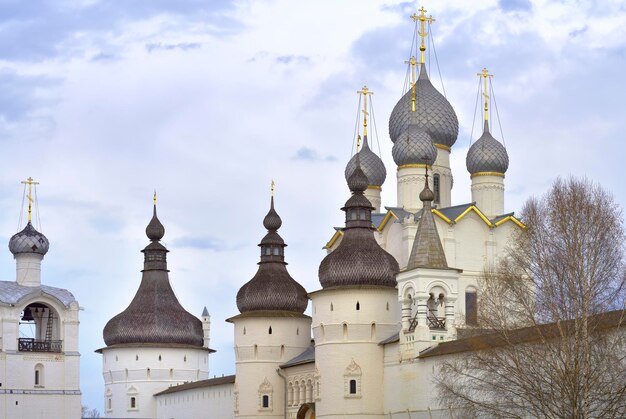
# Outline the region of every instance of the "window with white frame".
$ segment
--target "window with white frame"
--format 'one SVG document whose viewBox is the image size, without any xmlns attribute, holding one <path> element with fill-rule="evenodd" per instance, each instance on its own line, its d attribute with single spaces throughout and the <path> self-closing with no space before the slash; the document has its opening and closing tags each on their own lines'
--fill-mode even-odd
<svg viewBox="0 0 626 419">
<path fill-rule="evenodd" d="M 132 386 L 128 389 L 127 394 L 127 398 L 128 402 L 127 407 L 128 410 L 139 410 L 138 399 L 138 393 L 137 389 L 133 386 Z"/>
<path fill-rule="evenodd" d="M 37 387 L 44 387 L 44 368 L 43 364 L 39 363 L 35 365 L 34 372 L 34 386 Z"/>
<path fill-rule="evenodd" d="M 259 392 L 259 411 L 273 411 L 272 401 L 273 403 L 273 387 L 266 377 L 259 387 L 258 394 Z"/>
<path fill-rule="evenodd" d="M 361 398 L 361 384 L 362 372 L 360 367 L 353 359 L 350 363 L 346 368 L 344 372 L 344 398 Z"/>
</svg>

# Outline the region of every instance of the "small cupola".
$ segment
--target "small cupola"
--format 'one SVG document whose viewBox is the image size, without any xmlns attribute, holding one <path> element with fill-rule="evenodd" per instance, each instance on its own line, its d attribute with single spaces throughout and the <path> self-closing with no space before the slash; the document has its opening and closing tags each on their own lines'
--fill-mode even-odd
<svg viewBox="0 0 626 419">
<path fill-rule="evenodd" d="M 286 268 L 287 264 L 284 259 L 284 249 L 287 245 L 277 231 L 282 226 L 282 221 L 274 207 L 274 182 L 272 182 L 272 194 L 269 210 L 263 221 L 263 225 L 268 231 L 259 244 L 261 253 L 258 270 L 252 279 L 242 286 L 238 292 L 236 302 L 240 313 L 255 311 L 280 311 L 295 312 L 300 314 L 304 313 L 308 304 L 307 292 L 300 284 L 291 277 Z"/>
<path fill-rule="evenodd" d="M 352 194 L 342 209 L 346 214 L 346 219 L 343 238 L 339 246 L 322 260 L 319 269 L 319 279 L 323 288 L 369 285 L 373 286 L 392 287 L 396 286 L 395 276 L 398 271 L 398 264 L 393 256 L 380 247 L 374 238 L 371 214 L 373 207 L 364 195 L 368 185 L 368 180 L 361 168 L 359 154 L 357 152 L 357 166 L 348 180 L 348 185 Z"/>
</svg>

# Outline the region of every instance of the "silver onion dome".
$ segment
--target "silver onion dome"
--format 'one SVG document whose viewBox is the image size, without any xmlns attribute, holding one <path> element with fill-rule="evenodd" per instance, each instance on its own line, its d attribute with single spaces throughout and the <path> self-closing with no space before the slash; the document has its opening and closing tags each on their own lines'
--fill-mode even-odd
<svg viewBox="0 0 626 419">
<path fill-rule="evenodd" d="M 30 221 L 29 221 L 24 229 L 12 236 L 9 242 L 9 248 L 12 254 L 15 255 L 23 253 L 32 253 L 44 255 L 49 251 L 49 242 L 46 236 L 36 230 Z"/>
<path fill-rule="evenodd" d="M 371 150 L 368 144 L 368 137 L 364 135 L 363 144 L 359 152 L 358 151 L 362 171 L 367 178 L 369 186 L 382 186 L 386 178 L 386 169 L 380 157 Z M 355 154 L 349 161 L 346 166 L 344 174 L 347 182 L 353 173 L 357 165 L 356 163 L 357 155 Z"/>
<path fill-rule="evenodd" d="M 503 144 L 498 141 L 490 134 L 489 129 L 488 122 L 485 120 L 484 131 L 482 135 L 470 148 L 467 154 L 466 161 L 466 166 L 471 175 L 481 172 L 494 172 L 504 174 L 508 168 L 509 162 L 508 154 Z"/>
<path fill-rule="evenodd" d="M 411 164 L 425 164 L 431 166 L 434 162 L 437 155 L 437 151 L 429 134 L 420 126 L 416 124 L 412 124 L 407 127 L 394 144 L 392 148 L 392 155 L 395 162 L 399 167 Z"/>
<path fill-rule="evenodd" d="M 454 110 L 446 98 L 436 90 L 430 81 L 424 64 L 422 64 L 415 88 L 416 94 L 416 104 L 417 124 L 431 136 L 434 143 L 448 147 L 452 147 L 456 141 L 459 129 L 458 119 Z M 398 101 L 391 114 L 389 121 L 389 132 L 391 140 L 395 143 L 411 122 L 412 104 L 412 91 L 410 90 Z"/>
</svg>

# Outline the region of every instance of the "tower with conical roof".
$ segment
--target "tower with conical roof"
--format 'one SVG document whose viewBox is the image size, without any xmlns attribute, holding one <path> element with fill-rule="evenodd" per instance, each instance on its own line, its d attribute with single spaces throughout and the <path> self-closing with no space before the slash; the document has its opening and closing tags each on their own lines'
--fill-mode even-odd
<svg viewBox="0 0 626 419">
<path fill-rule="evenodd" d="M 383 400 L 380 395 L 383 378 L 383 347 L 379 345 L 380 341 L 397 331 L 399 309 L 397 304 L 395 276 L 398 270 L 398 265 L 394 257 L 381 248 L 374 237 L 371 214 L 373 207 L 363 193 L 368 187 L 368 179 L 361 168 L 360 153 L 356 153 L 356 167 L 347 181 L 351 195 L 342 209 L 346 214 L 343 239 L 336 249 L 325 257 L 319 266 L 319 278 L 322 289 L 310 294 L 313 304 L 313 327 L 316 365 L 319 372 L 320 396 L 315 405 L 316 416 L 328 418 L 358 417 L 363 418 L 383 417 Z"/>
<path fill-rule="evenodd" d="M 372 151 L 369 145 L 368 134 L 368 97 L 374 94 L 366 85 L 356 93 L 363 95 L 363 142 L 361 146 L 360 141 L 360 135 L 357 139 L 357 153 L 359 156 L 361 168 L 368 180 L 368 186 L 364 193 L 365 196 L 370 202 L 374 208 L 374 213 L 379 213 L 381 208 L 381 198 L 382 186 L 386 178 L 386 169 L 380 157 Z M 346 181 L 350 178 L 356 167 L 356 161 L 357 157 L 356 154 L 349 160 L 344 172 Z"/>
<path fill-rule="evenodd" d="M 416 355 L 415 351 L 431 345 L 433 341 L 447 340 L 456 338 L 455 315 L 455 305 L 458 295 L 459 270 L 449 268 L 432 212 L 432 203 L 435 197 L 428 184 L 428 172 L 426 172 L 424 186 L 419 196 L 423 204 L 417 229 L 406 269 L 397 275 L 398 297 L 402 307 L 402 327 L 400 339 L 404 356 L 411 357 Z"/>
<path fill-rule="evenodd" d="M 471 185 L 472 199 L 478 207 L 487 217 L 492 218 L 504 214 L 504 177 L 509 164 L 508 154 L 504 145 L 494 138 L 490 132 L 489 125 L 489 80 L 493 77 L 485 68 L 477 75 L 483 78 L 484 118 L 484 128 L 482 136 L 470 147 L 466 159 L 466 165 L 471 177 Z"/>
<path fill-rule="evenodd" d="M 234 326 L 234 335 L 236 362 L 235 401 L 235 418 L 285 418 L 285 381 L 277 372 L 280 365 L 300 354 L 310 346 L 311 318 L 304 314 L 308 304 L 307 291 L 292 278 L 287 270 L 283 249 L 287 246 L 278 231 L 283 222 L 274 207 L 274 182 L 272 182 L 272 194 L 269 211 L 262 222 L 268 233 L 260 241 L 261 254 L 258 269 L 253 278 L 242 286 L 237 294 L 237 304 L 240 314 L 228 319 Z"/>
<path fill-rule="evenodd" d="M 451 206 L 452 175 L 450 168 L 450 152 L 457 138 L 459 126 L 456 114 L 448 101 L 432 84 L 428 76 L 425 61 L 425 40 L 428 34 L 427 28 L 435 19 L 426 16 L 426 10 L 422 7 L 419 15 L 414 13 L 411 17 L 416 23 L 416 33 L 421 39 L 419 64 L 414 55 L 406 62 L 410 67 L 410 87 L 394 107 L 389 120 L 389 134 L 394 145 L 392 151 L 394 160 L 397 165 L 397 206 L 414 213 L 421 207 L 421 202 L 418 198 L 424 179 L 425 168 L 432 168 L 433 191 L 435 195 L 434 203 L 441 207 Z M 418 63 L 420 68 L 418 77 L 416 73 Z"/>
<path fill-rule="evenodd" d="M 32 215 L 35 198 L 34 190 L 39 183 L 29 177 L 25 183 L 25 197 L 28 202 L 27 222 L 24 228 L 12 236 L 9 241 L 9 248 L 16 261 L 16 277 L 14 281 L 0 281 L 0 328 L 1 358 L 0 379 L 2 395 L 0 399 L 0 418 L 44 417 L 77 419 L 81 417 L 79 330 L 79 304 L 68 290 L 43 284 L 41 278 L 41 264 L 51 245 L 46 236 L 36 228 Z"/>
<path fill-rule="evenodd" d="M 203 321 L 185 310 L 176 297 L 170 283 L 166 257 L 169 250 L 160 242 L 166 231 L 157 216 L 155 193 L 153 215 L 146 229 L 146 234 L 150 242 L 142 251 L 144 255 L 144 266 L 140 285 L 131 303 L 125 310 L 108 321 L 103 330 L 103 336 L 106 346 L 98 350 L 103 356 L 103 374 L 105 382 L 105 413 L 107 417 L 120 417 L 135 418 L 156 417 L 156 408 L 154 394 L 176 384 L 206 379 L 209 371 L 208 356 L 212 350 L 208 348 L 208 311 L 203 312 Z"/>
</svg>

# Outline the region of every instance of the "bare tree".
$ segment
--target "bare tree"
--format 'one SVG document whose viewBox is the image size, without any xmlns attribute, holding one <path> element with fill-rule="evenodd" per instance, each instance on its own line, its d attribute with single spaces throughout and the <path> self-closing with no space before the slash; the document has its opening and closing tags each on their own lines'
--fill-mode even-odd
<svg viewBox="0 0 626 419">
<path fill-rule="evenodd" d="M 558 179 L 547 194 L 538 199 L 529 199 L 521 212 L 527 229 L 515 233 L 506 257 L 496 266 L 485 270 L 479 301 L 479 324 L 490 333 L 466 339 L 466 346 L 474 349 L 444 361 L 436 379 L 441 405 L 452 407 L 461 417 L 500 418 L 620 418 L 626 416 L 626 341 L 621 327 L 625 319 L 624 303 L 625 267 L 624 261 L 625 239 L 622 213 L 610 194 L 589 180 Z"/>
<path fill-rule="evenodd" d="M 100 418 L 100 414 L 98 410 L 94 408 L 95 409 L 90 409 L 88 406 L 82 405 L 81 410 L 81 418 Z"/>
</svg>

